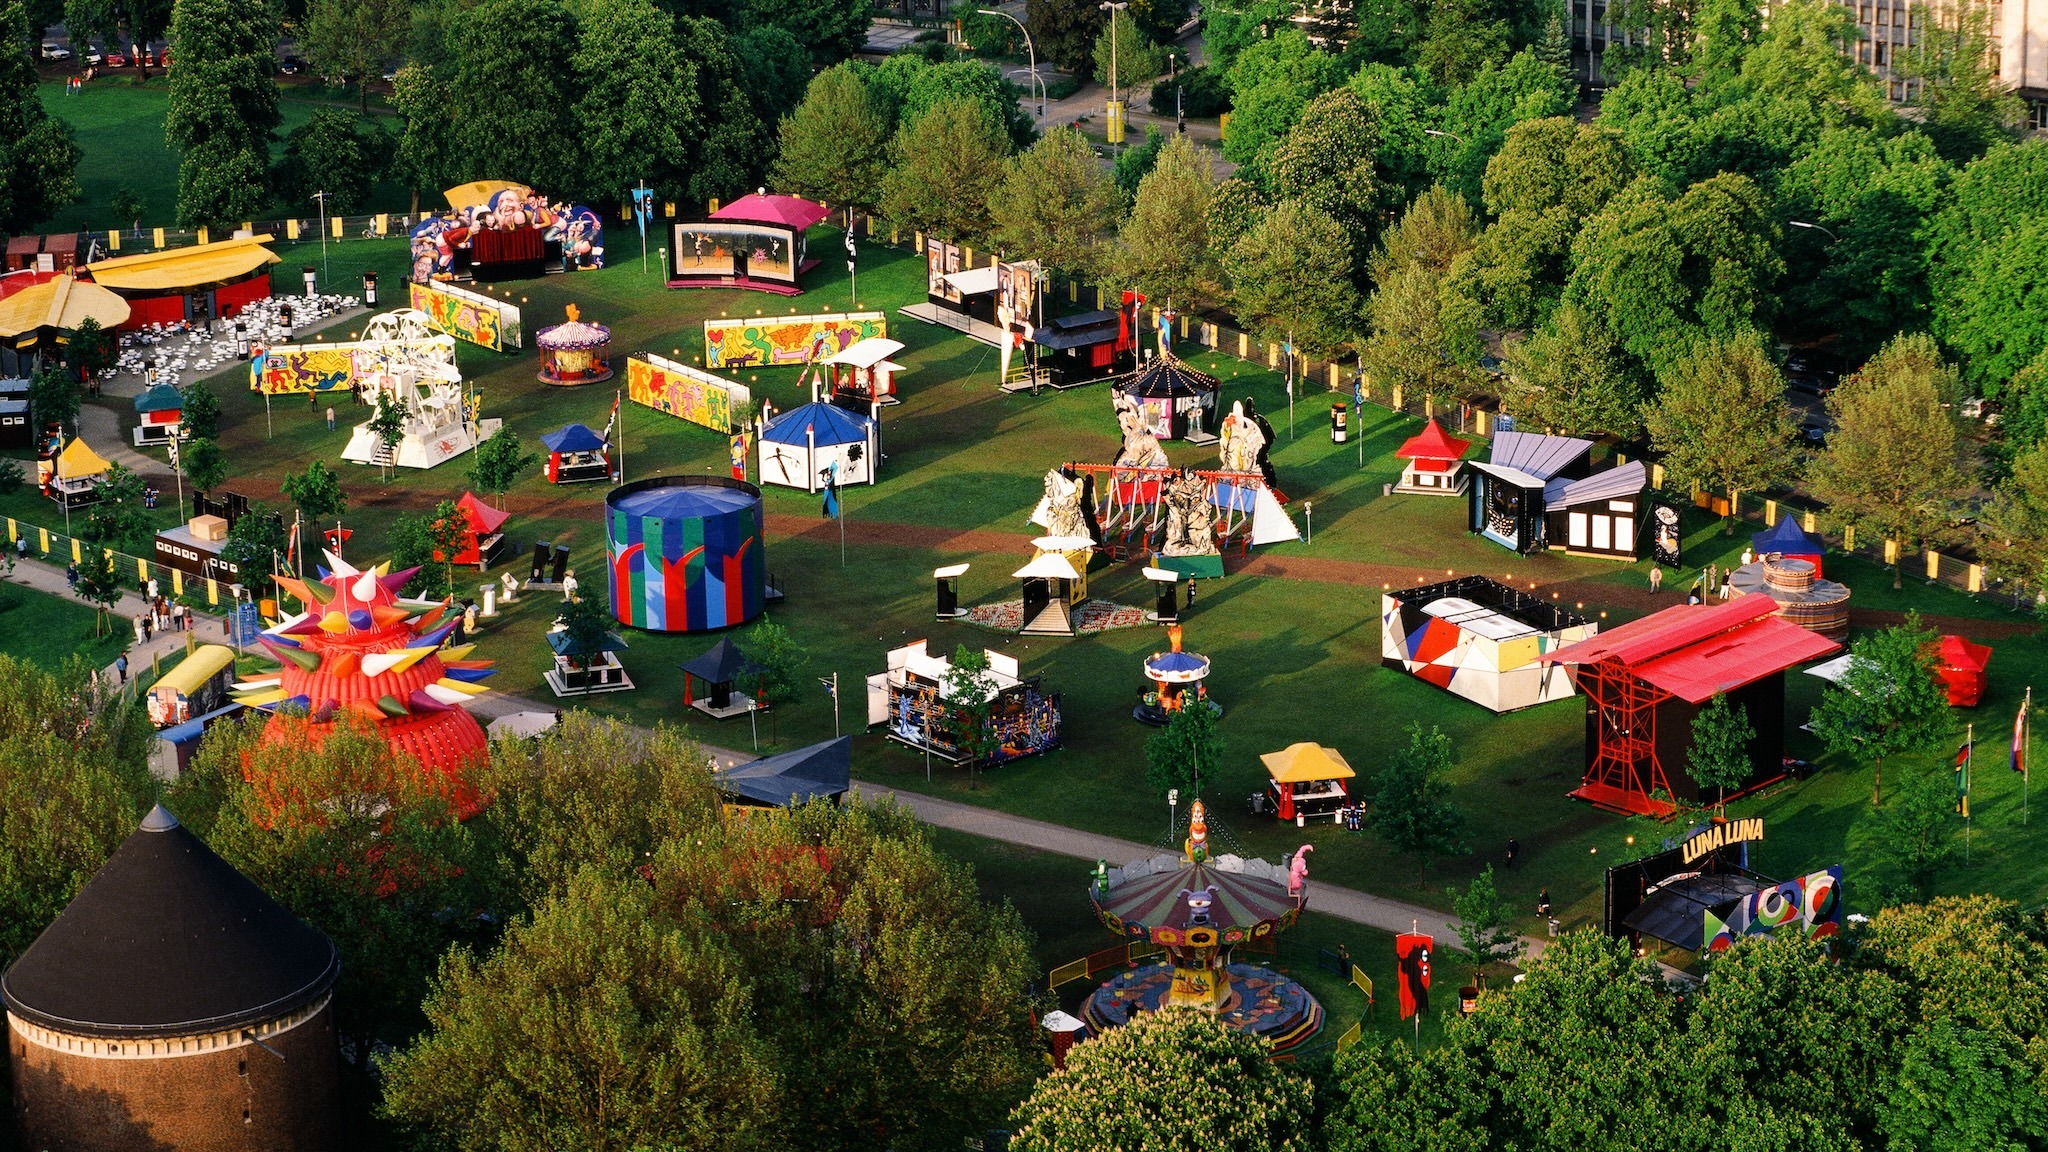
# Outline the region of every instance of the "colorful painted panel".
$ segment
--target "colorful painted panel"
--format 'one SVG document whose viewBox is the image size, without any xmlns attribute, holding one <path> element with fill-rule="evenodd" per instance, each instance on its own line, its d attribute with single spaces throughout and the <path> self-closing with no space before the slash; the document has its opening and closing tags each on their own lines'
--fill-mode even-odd
<svg viewBox="0 0 2048 1152">
<path fill-rule="evenodd" d="M 759 489 L 743 482 L 714 477 L 660 477 L 615 489 L 607 499 L 608 586 L 613 614 L 623 624 L 655 631 L 692 632 L 719 629 L 746 622 L 761 613 L 765 598 L 765 562 L 762 540 L 763 516 Z"/>
<path fill-rule="evenodd" d="M 1766 934 L 1791 925 L 1810 938 L 1826 938 L 1839 933 L 1843 868 L 1839 864 L 1751 894 L 1737 903 L 1725 922 L 1710 912 L 1704 913 L 1706 951 L 1720 951 L 1730 947 L 1737 936 Z"/>
<path fill-rule="evenodd" d="M 325 347 L 277 346 L 255 356 L 251 364 L 251 390 L 271 394 L 301 394 L 309 392 L 348 392 L 355 378 L 354 345 L 331 345 Z"/>
<path fill-rule="evenodd" d="M 516 305 L 442 283 L 413 283 L 409 285 L 411 306 L 427 315 L 434 329 L 454 337 L 496 351 L 522 347 L 521 312 Z"/>
<path fill-rule="evenodd" d="M 835 353 L 860 340 L 888 336 L 885 312 L 863 312 L 859 313 L 705 320 L 706 365 L 713 369 L 758 366 L 799 365 L 818 357 Z"/>
<path fill-rule="evenodd" d="M 722 433 L 732 433 L 736 414 L 743 419 L 752 406 L 751 391 L 745 386 L 652 354 L 636 354 L 627 360 L 628 396 L 636 403 Z"/>
</svg>

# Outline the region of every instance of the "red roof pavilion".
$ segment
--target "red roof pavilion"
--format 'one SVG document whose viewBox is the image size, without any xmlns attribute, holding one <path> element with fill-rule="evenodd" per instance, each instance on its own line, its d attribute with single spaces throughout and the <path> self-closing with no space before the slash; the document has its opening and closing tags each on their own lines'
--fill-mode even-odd
<svg viewBox="0 0 2048 1152">
<path fill-rule="evenodd" d="M 1697 789 L 1684 771 L 1692 715 L 1719 693 L 1746 708 L 1758 735 L 1752 745 L 1752 761 L 1761 765 L 1747 789 L 1780 775 L 1783 706 L 1782 675 L 1787 669 L 1838 650 L 1840 645 L 1775 615 L 1778 603 L 1765 593 L 1755 593 L 1707 606 L 1678 605 L 1540 656 L 1540 662 L 1566 665 L 1587 700 L 1587 770 L 1580 786 L 1570 795 L 1619 812 L 1664 817 L 1676 810 L 1671 798 Z"/>
<path fill-rule="evenodd" d="M 1411 461 L 1411 467 L 1418 471 L 1447 471 L 1453 469 L 1470 446 L 1470 441 L 1454 438 L 1445 433 L 1437 421 L 1432 417 L 1421 432 L 1405 441 L 1394 455 L 1398 458 Z"/>
<path fill-rule="evenodd" d="M 1948 705 L 1954 707 L 1974 707 L 1980 702 L 1986 681 L 1986 671 L 1993 650 L 1987 646 L 1975 643 L 1961 636 L 1951 634 L 1942 636 L 1939 645 L 1939 662 L 1935 673 L 1945 686 Z"/>
</svg>

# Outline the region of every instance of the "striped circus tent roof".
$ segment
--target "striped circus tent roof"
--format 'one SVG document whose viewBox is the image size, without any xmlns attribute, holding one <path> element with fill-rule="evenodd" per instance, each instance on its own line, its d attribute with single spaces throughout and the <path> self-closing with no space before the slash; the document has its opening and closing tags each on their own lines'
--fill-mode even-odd
<svg viewBox="0 0 2048 1152">
<path fill-rule="evenodd" d="M 1209 920 L 1225 942 L 1265 935 L 1290 925 L 1300 909 L 1289 891 L 1286 871 L 1265 861 L 1224 854 L 1203 863 L 1191 863 L 1178 855 L 1161 855 L 1110 872 L 1107 891 L 1095 890 L 1094 897 L 1098 913 L 1112 929 L 1131 936 L 1170 942 L 1189 926 L 1188 893 L 1213 889 Z"/>
</svg>

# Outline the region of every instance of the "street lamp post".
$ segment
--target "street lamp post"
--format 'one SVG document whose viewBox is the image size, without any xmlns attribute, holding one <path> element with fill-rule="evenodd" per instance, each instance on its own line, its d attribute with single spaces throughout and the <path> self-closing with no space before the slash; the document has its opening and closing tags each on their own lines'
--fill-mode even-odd
<svg viewBox="0 0 2048 1152">
<path fill-rule="evenodd" d="M 1098 5 L 1100 9 L 1108 13 L 1112 40 L 1112 87 L 1111 110 L 1115 135 L 1112 144 L 1119 152 L 1123 131 L 1124 110 L 1119 95 L 1120 89 L 1118 69 L 1118 44 L 1116 15 L 1128 9 L 1128 0 L 1113 1 L 1105 0 Z"/>
<path fill-rule="evenodd" d="M 1038 105 L 1037 118 L 1041 126 L 1045 115 L 1045 86 L 1035 64 L 1035 49 L 1027 26 L 1013 14 L 1001 10 L 984 8 L 976 10 L 980 14 L 999 16 L 1010 20 L 1019 27 L 1025 38 L 1031 73 L 1038 95 Z"/>
<path fill-rule="evenodd" d="M 1829 229 L 1816 223 L 1797 220 L 1789 220 L 1788 224 L 1792 227 L 1819 231 L 1828 236 L 1831 241 L 1839 242 L 1840 237 Z"/>
</svg>

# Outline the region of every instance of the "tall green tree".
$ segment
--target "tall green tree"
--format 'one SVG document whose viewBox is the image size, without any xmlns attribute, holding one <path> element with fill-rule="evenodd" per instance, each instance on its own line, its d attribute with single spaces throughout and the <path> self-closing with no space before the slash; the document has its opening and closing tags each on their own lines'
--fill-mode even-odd
<svg viewBox="0 0 2048 1152">
<path fill-rule="evenodd" d="M 29 406 L 38 431 L 52 423 L 61 426 L 66 435 L 73 437 L 77 435 L 79 411 L 82 401 L 80 385 L 76 377 L 59 366 L 52 365 L 39 369 L 31 376 L 28 396 Z"/>
<path fill-rule="evenodd" d="M 540 463 L 539 454 L 523 452 L 515 432 L 506 424 L 477 447 L 467 477 L 477 489 L 496 497 L 499 509 L 504 507 L 504 494 L 518 479 L 520 475 Z"/>
<path fill-rule="evenodd" d="M 1975 256 L 1965 278 L 1955 284 L 1946 308 L 1945 339 L 1963 358 L 1972 379 L 1989 392 L 2048 350 L 2048 248 L 2048 213 L 2025 220 L 2009 234 L 1988 241 Z"/>
<path fill-rule="evenodd" d="M 1691 726 L 1691 743 L 1687 751 L 1686 772 L 1699 787 L 1716 789 L 1718 809 L 1724 816 L 1727 789 L 1743 785 L 1754 771 L 1748 747 L 1756 734 L 1744 705 L 1731 705 L 1725 693 L 1716 693 L 1695 716 Z"/>
<path fill-rule="evenodd" d="M 949 701 L 960 724 L 958 747 L 966 761 L 971 775 L 986 765 L 1002 749 L 1002 741 L 992 722 L 992 711 L 1001 689 L 991 671 L 987 654 L 963 644 L 958 645 L 942 682 L 943 695 Z"/>
<path fill-rule="evenodd" d="M 742 650 L 747 660 L 760 669 L 763 681 L 763 692 L 770 704 L 789 704 L 798 700 L 805 684 L 804 678 L 810 655 L 782 625 L 764 616 L 742 639 Z"/>
<path fill-rule="evenodd" d="M 1349 277 L 1350 236 L 1334 218 L 1314 207 L 1287 199 L 1261 215 L 1249 231 L 1224 254 L 1222 264 L 1230 287 L 1229 297 L 1240 321 L 1263 341 L 1286 341 L 1310 355 L 1328 355 L 1353 340 L 1360 329 L 1361 301 Z"/>
<path fill-rule="evenodd" d="M 111 612 L 119 603 L 124 590 L 120 579 L 120 567 L 110 546 L 98 545 L 88 549 L 79 569 L 79 576 L 74 588 L 76 595 L 93 605 L 95 610 L 96 636 L 109 634 Z"/>
<path fill-rule="evenodd" d="M 415 598 L 437 600 L 448 595 L 452 590 L 444 567 L 434 561 L 435 545 L 430 516 L 402 514 L 395 518 L 387 534 L 392 570 L 397 571 L 416 569 L 415 574 L 401 587 L 401 594 Z"/>
<path fill-rule="evenodd" d="M 757 99 L 738 40 L 719 21 L 705 17 L 678 18 L 676 31 L 686 57 L 696 63 L 697 103 L 704 127 L 685 140 L 688 146 L 681 169 L 688 174 L 687 198 L 703 204 L 711 198 L 730 199 L 758 187 L 774 153 L 775 119 L 781 105 L 776 98 Z M 780 82 L 772 76 L 763 82 Z"/>
<path fill-rule="evenodd" d="M 229 528 L 220 552 L 221 560 L 235 571 L 235 580 L 259 596 L 265 594 L 270 586 L 275 563 L 280 562 L 288 543 L 282 520 L 276 512 L 260 502 L 252 502 L 248 508 Z"/>
<path fill-rule="evenodd" d="M 577 160 L 560 192 L 578 199 L 607 203 L 621 200 L 643 178 L 668 197 L 682 194 L 688 178 L 682 169 L 688 143 L 703 133 L 695 61 L 688 58 L 675 34 L 674 19 L 649 0 L 578 0 L 575 50 L 570 61 L 578 80 L 573 96 L 576 123 L 582 126 Z"/>
<path fill-rule="evenodd" d="M 370 190 L 385 171 L 391 148 L 391 142 L 376 122 L 345 110 L 323 107 L 287 135 L 284 154 L 273 173 L 273 185 L 280 199 L 297 211 L 299 205 L 312 203 L 315 193 L 327 192 L 325 211 L 331 214 L 353 214 L 367 206 Z"/>
<path fill-rule="evenodd" d="M 1223 155 L 1235 164 L 1259 166 L 1292 128 L 1312 99 L 1344 81 L 1343 71 L 1336 57 L 1312 46 L 1302 32 L 1288 25 L 1243 50 L 1232 65 L 1229 77 L 1233 106 L 1229 137 L 1223 144 Z"/>
<path fill-rule="evenodd" d="M 1113 12 L 1097 34 L 1092 47 L 1093 79 L 1106 86 L 1112 85 L 1127 97 L 1132 88 L 1143 85 L 1167 72 L 1167 51 L 1137 26 L 1129 9 Z"/>
<path fill-rule="evenodd" d="M 198 381 L 182 389 L 181 434 L 187 438 L 217 439 L 220 431 L 220 408 L 218 398 L 204 381 Z"/>
<path fill-rule="evenodd" d="M 576 71 L 563 65 L 563 56 L 581 42 L 575 16 L 553 0 L 482 0 L 450 27 L 448 39 L 452 68 L 447 77 L 448 113 L 457 129 L 452 139 L 460 160 L 456 173 L 463 179 L 510 179 L 544 190 L 580 184 L 572 149 L 562 148 L 562 132 L 575 123 Z"/>
<path fill-rule="evenodd" d="M 170 102 L 165 124 L 169 142 L 181 153 L 177 217 L 186 226 L 230 224 L 250 218 L 269 204 L 270 142 L 281 121 L 274 72 L 279 31 L 273 7 L 259 0 L 176 0 L 169 37 L 176 44 L 177 64 L 170 76 Z"/>
<path fill-rule="evenodd" d="M 1873 764 L 1872 807 L 1881 805 L 1883 761 L 1925 749 L 1954 729 L 1945 691 L 1934 671 L 1936 634 L 1922 629 L 1917 616 L 1910 613 L 1902 624 L 1863 635 L 1852 642 L 1850 663 L 1832 685 L 1825 689 L 1809 720 L 1813 730 L 1830 751 Z"/>
<path fill-rule="evenodd" d="M 1958 795 L 1950 773 L 1937 768 L 1909 776 L 1902 787 L 1895 788 L 1889 804 L 1866 811 L 1851 829 L 1850 842 L 1857 855 L 1873 865 L 1856 877 L 1881 899 L 1924 898 L 1933 879 L 1957 855 Z"/>
<path fill-rule="evenodd" d="M 422 190 L 430 196 L 461 181 L 459 174 L 465 170 L 458 144 L 453 95 L 450 84 L 453 68 L 449 64 L 432 65 L 412 61 L 399 69 L 393 81 L 392 103 L 404 122 L 392 158 L 393 169 L 411 192 L 413 212 L 418 212 Z"/>
<path fill-rule="evenodd" d="M 710 5 L 715 9 L 724 8 L 735 31 L 742 33 L 767 26 L 786 32 L 809 51 L 808 71 L 831 67 L 854 56 L 862 47 L 871 18 L 871 5 L 863 0 L 737 0 L 729 5 L 721 2 Z"/>
<path fill-rule="evenodd" d="M 1452 764 L 1451 737 L 1434 727 L 1425 732 L 1419 724 L 1409 724 L 1407 746 L 1395 749 L 1372 778 L 1372 809 L 1369 819 L 1373 831 L 1393 850 L 1418 856 L 1425 871 L 1433 857 L 1465 852 L 1464 815 L 1451 801 L 1451 786 L 1447 778 Z"/>
<path fill-rule="evenodd" d="M 201 437 L 185 440 L 180 451 L 180 464 L 185 478 L 196 492 L 202 494 L 211 492 L 224 482 L 228 474 L 227 458 L 216 439 Z"/>
<path fill-rule="evenodd" d="M 773 1124 L 780 1083 L 773 1048 L 751 1018 L 753 1001 L 739 955 L 714 935 L 669 922 L 645 882 L 604 875 L 592 869 L 571 876 L 564 889 L 543 899 L 530 921 L 514 922 L 500 945 L 485 956 L 457 950 L 442 963 L 424 1007 L 431 1030 L 385 1065 L 385 1107 L 392 1115 L 443 1134 L 457 1147 L 522 1152 L 571 1147 L 619 1152 L 660 1146 L 734 1150 L 758 1147 Z M 537 1018 L 554 1022 L 539 1037 L 525 1036 Z"/>
<path fill-rule="evenodd" d="M 1850 523 L 1898 543 L 1893 566 L 1894 588 L 1903 581 L 1899 561 L 1907 551 L 1946 533 L 1953 508 L 1967 487 L 1957 466 L 1957 432 L 1945 406 L 1959 398 L 1960 382 L 1930 337 L 1918 334 L 1898 336 L 1827 398 L 1828 412 L 1836 424 L 1826 450 L 1815 463 L 1810 480 L 1814 493 Z"/>
<path fill-rule="evenodd" d="M 1342 86 L 1317 96 L 1305 107 L 1296 123 L 1276 146 L 1266 168 L 1267 185 L 1276 200 L 1293 199 L 1330 217 L 1342 227 L 1348 240 L 1346 258 L 1372 251 L 1384 215 L 1402 201 L 1401 190 L 1381 178 L 1377 159 L 1382 144 L 1376 113 L 1354 87 Z"/>
<path fill-rule="evenodd" d="M 1396 226 L 1386 233 L 1381 250 L 1373 256 L 1370 267 L 1375 288 L 1364 309 L 1368 334 L 1359 351 L 1365 369 L 1376 381 L 1425 395 L 1432 403 L 1471 391 L 1485 379 L 1476 362 L 1481 352 L 1477 310 L 1468 297 L 1451 289 L 1449 271 L 1472 247 L 1479 228 L 1465 200 L 1439 185 L 1412 204 Z"/>
<path fill-rule="evenodd" d="M 1748 333 L 1729 338 L 1700 340 L 1671 366 L 1655 404 L 1647 411 L 1646 422 L 1653 447 L 1664 455 L 1667 483 L 1718 493 L 1757 492 L 1791 479 L 1797 466 L 1792 442 L 1796 430 L 1787 401 L 1785 378 L 1764 352 L 1759 335 Z"/>
<path fill-rule="evenodd" d="M 2019 1149 L 2040 1146 L 2048 1137 L 2048 1101 L 2038 1081 L 2038 1064 L 2010 1037 L 1976 1027 L 1968 1020 L 1936 1019 L 1908 1039 L 1896 1077 L 1887 1094 L 1881 1124 L 1893 1147 L 1923 1148 L 1933 1152 L 1963 1152 L 1967 1149 Z"/>
<path fill-rule="evenodd" d="M 1453 909 L 1458 917 L 1456 929 L 1466 952 L 1479 964 L 1512 963 L 1521 955 L 1525 944 L 1514 931 L 1511 922 L 1511 911 L 1496 887 L 1492 865 L 1488 864 L 1462 893 L 1452 888 Z"/>
<path fill-rule="evenodd" d="M 1504 409 L 1523 420 L 1564 435 L 1613 435 L 1625 441 L 1635 438 L 1643 429 L 1645 399 L 1639 371 L 1610 330 L 1586 309 L 1572 303 L 1558 307 L 1547 322 L 1525 336 L 1504 340 L 1501 354 L 1507 373 L 1502 395 Z"/>
<path fill-rule="evenodd" d="M 1778 231 L 1767 215 L 1768 202 L 1761 188 L 1747 177 L 1725 173 L 1697 183 L 1672 200 L 1665 199 L 1651 178 L 1639 178 L 1610 201 L 1579 233 L 1572 244 L 1573 268 L 1563 296 L 1603 316 L 1629 352 L 1661 379 L 1697 336 L 1724 340 L 1766 325 L 1777 308 L 1772 286 L 1783 267 L 1775 249 Z"/>
<path fill-rule="evenodd" d="M 783 192 L 817 198 L 835 207 L 874 208 L 888 169 L 888 145 L 891 133 L 891 112 L 868 84 L 857 65 L 838 64 L 812 78 L 801 104 L 780 122 L 778 155 L 773 170 L 774 185 Z"/>
<path fill-rule="evenodd" d="M 1980 514 L 1980 557 L 1993 574 L 2001 578 L 2019 581 L 2028 588 L 2048 587 L 2048 444 L 2036 444 L 2013 460 L 2010 475 L 1994 490 L 1993 497 Z"/>
<path fill-rule="evenodd" d="M 382 74 L 383 67 L 402 56 L 412 28 L 412 5 L 402 0 L 307 0 L 303 50 L 317 75 L 345 78 L 357 88 L 359 114 L 368 116 L 368 82 Z"/>
<path fill-rule="evenodd" d="M 105 478 L 96 489 L 97 499 L 89 508 L 79 535 L 88 542 L 124 551 L 138 551 L 150 538 L 150 517 L 145 509 L 141 480 L 134 472 L 118 461 L 110 465 Z"/>
<path fill-rule="evenodd" d="M 884 215 L 899 226 L 956 241 L 974 244 L 986 235 L 991 224 L 988 205 L 1010 150 L 1009 138 L 978 103 L 964 99 L 948 99 L 902 125 L 891 144 L 892 169 L 883 181 L 880 205 Z"/>
<path fill-rule="evenodd" d="M 1487 162 L 1482 183 L 1482 204 L 1494 218 L 1478 241 L 1471 257 L 1456 273 L 1467 291 L 1482 304 L 1488 323 L 1511 328 L 1531 327 L 1555 309 L 1571 270 L 1571 247 L 1581 228 L 1634 179 L 1635 167 L 1618 133 L 1566 117 L 1547 117 L 1520 121 L 1509 128 L 1498 153 Z"/>
<path fill-rule="evenodd" d="M 302 472 L 287 475 L 280 484 L 281 493 L 296 506 L 307 523 L 316 524 L 329 519 L 346 510 L 348 502 L 337 475 L 321 461 L 315 460 Z"/>
<path fill-rule="evenodd" d="M 58 914 L 134 827 L 155 788 L 146 768 L 152 732 L 142 711 L 128 698 L 94 689 L 94 669 L 82 659 L 72 658 L 54 669 L 0 654 L 0 962 L 11 963 Z"/>
<path fill-rule="evenodd" d="M 1017 1152 L 1078 1152 L 1106 1148 L 1145 1152 L 1195 1148 L 1232 1152 L 1307 1152 L 1311 1149 L 1312 1085 L 1273 1063 L 1268 1044 L 1228 1026 L 1210 1014 L 1186 1008 L 1146 1013 L 1069 1051 L 1066 1069 L 1044 1078 L 1011 1116 L 1015 1131 L 1009 1146 Z"/>
<path fill-rule="evenodd" d="M 1163 728 L 1148 737 L 1145 746 L 1146 780 L 1161 797 L 1175 789 L 1187 792 L 1191 798 L 1199 797 L 1204 780 L 1212 784 L 1219 780 L 1226 746 L 1216 727 L 1216 710 L 1205 701 L 1189 700 L 1185 706 L 1175 711 Z"/>
<path fill-rule="evenodd" d="M 1096 2 L 1089 0 L 1025 0 L 1024 18 L 1041 61 L 1068 73 L 1078 75 L 1086 74 L 1092 64 L 1092 50 L 1096 32 L 1104 25 L 1104 17 Z"/>
<path fill-rule="evenodd" d="M 31 37 L 26 12 L 20 0 L 0 2 L 0 233 L 24 233 L 79 197 L 75 176 L 79 154 L 68 125 L 47 113 L 38 94 L 38 79 L 31 56 Z"/>
<path fill-rule="evenodd" d="M 1188 308 L 1217 294 L 1219 271 L 1209 232 L 1209 208 L 1217 186 L 1214 154 L 1185 135 L 1176 135 L 1162 150 L 1156 165 L 1140 184 L 1132 209 L 1121 226 L 1112 262 L 1114 281 L 1143 293 L 1155 304 Z"/>
<path fill-rule="evenodd" d="M 993 239 L 1005 250 L 1038 259 L 1048 270 L 1074 277 L 1091 274 L 1101 267 L 1104 244 L 1112 237 L 1121 205 L 1118 187 L 1104 174 L 1086 138 L 1073 128 L 1055 127 L 1008 163 L 1002 181 L 993 188 L 989 204 Z"/>
<path fill-rule="evenodd" d="M 1975 310 L 1967 284 L 1996 263 L 1979 260 L 1986 249 L 2012 236 L 2034 220 L 2048 215 L 2048 140 L 2031 139 L 2016 145 L 2000 145 L 1956 171 L 1943 202 L 1926 225 L 1927 272 L 1932 303 L 1931 329 L 1938 338 L 1953 345 L 1958 325 Z"/>
<path fill-rule="evenodd" d="M 1460 85 L 1475 77 L 1486 65 L 1504 62 L 1510 51 L 1508 22 L 1493 15 L 1490 5 L 1480 0 L 1431 0 L 1419 6 L 1424 15 L 1425 32 L 1416 46 L 1416 64 L 1438 84 L 1446 86 Z"/>
</svg>

